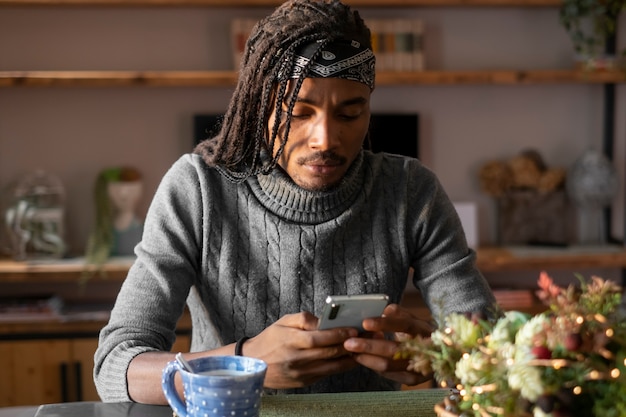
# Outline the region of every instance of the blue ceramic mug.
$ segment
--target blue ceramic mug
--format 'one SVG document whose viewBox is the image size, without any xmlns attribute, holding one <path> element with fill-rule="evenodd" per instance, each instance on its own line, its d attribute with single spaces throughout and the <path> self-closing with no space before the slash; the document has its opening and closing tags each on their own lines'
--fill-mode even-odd
<svg viewBox="0 0 626 417">
<path fill-rule="evenodd" d="M 255 417 L 259 416 L 263 384 L 268 364 L 261 360 L 242 356 L 213 356 L 189 360 L 193 373 L 184 370 L 177 361 L 172 361 L 167 364 L 163 371 L 162 387 L 166 398 L 170 406 L 179 417 Z M 180 398 L 175 388 L 174 377 L 177 372 L 181 374 L 183 386 L 185 401 Z"/>
</svg>

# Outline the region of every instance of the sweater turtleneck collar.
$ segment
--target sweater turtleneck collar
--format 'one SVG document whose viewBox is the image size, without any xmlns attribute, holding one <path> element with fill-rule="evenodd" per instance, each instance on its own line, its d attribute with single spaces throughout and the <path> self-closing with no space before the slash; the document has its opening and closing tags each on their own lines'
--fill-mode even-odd
<svg viewBox="0 0 626 417">
<path fill-rule="evenodd" d="M 247 181 L 253 193 L 266 208 L 273 213 L 289 221 L 311 224 L 316 224 L 328 221 L 335 218 L 349 207 L 354 201 L 363 187 L 365 181 L 364 168 L 364 154 L 361 150 L 344 177 L 337 186 L 327 191 L 309 191 L 298 186 L 292 180 L 281 168 L 277 167 L 268 174 L 250 177 Z"/>
</svg>

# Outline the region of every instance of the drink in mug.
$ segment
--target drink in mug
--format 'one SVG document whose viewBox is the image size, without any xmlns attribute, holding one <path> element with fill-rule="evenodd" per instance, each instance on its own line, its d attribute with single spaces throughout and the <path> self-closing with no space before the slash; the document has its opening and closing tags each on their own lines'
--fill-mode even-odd
<svg viewBox="0 0 626 417">
<path fill-rule="evenodd" d="M 253 417 L 258 417 L 261 404 L 261 396 L 267 365 L 263 360 L 240 356 L 214 356 L 190 360 L 189 363 L 194 372 L 189 372 L 183 369 L 177 361 L 169 362 L 163 371 L 162 387 L 166 398 L 170 406 L 178 417 L 234 417 L 238 416 Z M 174 375 L 179 372 L 182 378 L 185 402 L 179 397 L 174 384 Z"/>
<path fill-rule="evenodd" d="M 198 373 L 202 375 L 213 376 L 225 376 L 223 377 L 242 376 L 247 375 L 246 371 L 233 370 L 225 369 L 221 369 L 217 370 L 213 370 L 209 371 L 200 372 Z"/>
</svg>

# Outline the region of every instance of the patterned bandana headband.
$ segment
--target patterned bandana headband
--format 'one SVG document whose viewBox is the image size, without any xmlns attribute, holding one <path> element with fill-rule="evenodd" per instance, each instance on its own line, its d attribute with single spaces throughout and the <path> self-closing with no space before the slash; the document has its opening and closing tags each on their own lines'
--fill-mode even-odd
<svg viewBox="0 0 626 417">
<path fill-rule="evenodd" d="M 304 46 L 296 53 L 295 62 L 291 78 L 299 78 L 306 69 L 306 77 L 317 78 L 340 78 L 360 82 L 368 86 L 373 91 L 375 84 L 375 57 L 373 51 L 355 40 L 338 40 L 326 44 L 320 49 L 321 41 L 313 42 Z M 312 56 L 316 57 L 311 61 Z"/>
</svg>

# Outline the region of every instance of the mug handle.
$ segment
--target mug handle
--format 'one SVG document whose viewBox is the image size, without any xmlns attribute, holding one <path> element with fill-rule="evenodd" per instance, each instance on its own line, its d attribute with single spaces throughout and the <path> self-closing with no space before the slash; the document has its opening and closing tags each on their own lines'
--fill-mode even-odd
<svg viewBox="0 0 626 417">
<path fill-rule="evenodd" d="M 175 361 L 171 361 L 166 366 L 163 371 L 162 384 L 162 388 L 165 396 L 170 406 L 178 417 L 187 417 L 187 412 L 186 407 L 179 395 L 175 386 L 174 379 L 176 372 L 180 371 L 180 365 Z"/>
</svg>

